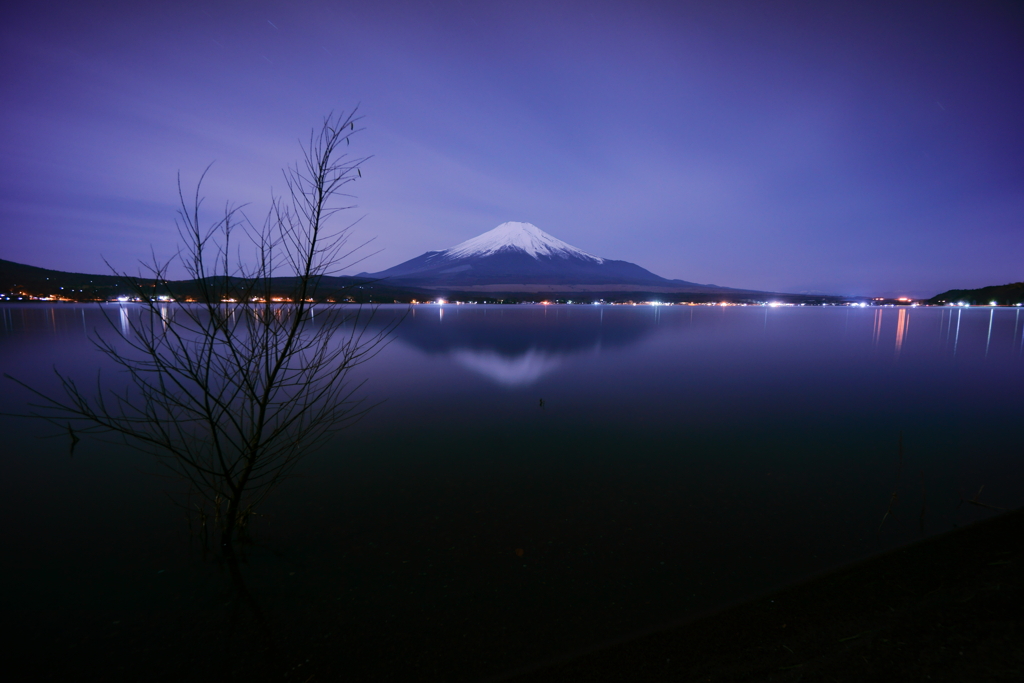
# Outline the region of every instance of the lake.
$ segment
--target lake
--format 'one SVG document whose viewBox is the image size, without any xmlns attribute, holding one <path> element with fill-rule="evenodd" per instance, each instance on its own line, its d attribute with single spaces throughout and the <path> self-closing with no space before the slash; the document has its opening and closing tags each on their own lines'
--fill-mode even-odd
<svg viewBox="0 0 1024 683">
<path fill-rule="evenodd" d="M 291 675 L 329 680 L 343 673 L 355 680 L 475 680 L 721 607 L 852 561 L 995 513 L 966 499 L 1005 509 L 1024 505 L 1024 319 L 1019 308 L 447 305 L 381 306 L 374 325 L 405 316 L 388 347 L 352 373 L 373 411 L 308 458 L 263 507 L 244 569 L 248 589 L 264 611 L 275 664 Z M 70 456 L 68 435 L 42 422 L 3 416 L 3 609 L 25 620 L 33 638 L 57 642 L 67 658 L 105 667 L 121 646 L 179 663 L 169 679 L 195 679 L 212 639 L 235 633 L 225 572 L 190 539 L 177 482 L 161 478 L 153 461 L 122 445 L 84 439 Z M 1 370 L 48 393 L 57 390 L 54 366 L 87 387 L 101 370 L 107 382 L 121 381 L 88 340 L 95 330 L 110 336 L 101 307 L 114 323 L 141 312 L 134 305 L 12 305 L 0 306 Z M 4 379 L 0 412 L 24 412 L 31 395 Z M 262 661 L 244 641 L 231 645 L 238 659 Z"/>
</svg>

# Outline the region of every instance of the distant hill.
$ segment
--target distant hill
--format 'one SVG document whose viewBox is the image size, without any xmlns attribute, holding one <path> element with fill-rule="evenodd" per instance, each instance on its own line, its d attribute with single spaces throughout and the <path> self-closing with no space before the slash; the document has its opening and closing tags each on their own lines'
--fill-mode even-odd
<svg viewBox="0 0 1024 683">
<path fill-rule="evenodd" d="M 134 296 L 136 291 L 133 287 L 132 279 L 117 275 L 102 275 L 66 272 L 42 268 L 0 259 L 0 293 L 41 297 L 51 296 L 81 301 L 107 300 L 122 296 Z M 370 281 L 364 277 L 339 276 L 333 277 L 328 276 L 321 279 L 318 298 L 323 299 L 351 300 L 359 303 L 374 302 L 409 301 L 414 298 L 429 299 L 433 294 L 424 290 Z M 152 295 L 171 294 L 177 297 L 197 297 L 200 290 L 196 281 L 188 280 L 159 282 L 150 278 L 139 278 L 135 282 L 151 289 Z M 290 276 L 272 279 L 273 295 L 287 296 L 296 281 Z"/>
<path fill-rule="evenodd" d="M 99 275 L 67 272 L 47 269 L 0 259 L 0 293 L 23 293 L 35 296 L 64 296 L 83 299 L 109 298 L 130 294 L 131 289 L 124 277 L 113 275 Z"/>
<path fill-rule="evenodd" d="M 931 304 L 938 305 L 961 302 L 974 305 L 986 305 L 993 301 L 999 304 L 1011 304 L 1024 303 L 1024 282 L 1018 282 L 1009 284 L 972 289 L 952 289 L 937 295 L 927 301 Z"/>
</svg>

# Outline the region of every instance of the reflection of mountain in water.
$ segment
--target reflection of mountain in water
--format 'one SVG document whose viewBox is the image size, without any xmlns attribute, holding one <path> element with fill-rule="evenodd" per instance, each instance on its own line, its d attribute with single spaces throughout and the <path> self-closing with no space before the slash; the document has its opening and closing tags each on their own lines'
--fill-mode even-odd
<svg viewBox="0 0 1024 683">
<path fill-rule="evenodd" d="M 420 307 L 399 326 L 396 337 L 428 354 L 442 354 L 462 366 L 505 386 L 527 386 L 556 369 L 566 358 L 603 349 L 626 347 L 637 343 L 655 328 L 656 320 L 651 316 L 613 315 L 599 308 L 572 307 L 516 308 L 506 311 L 504 307 L 460 306 L 432 307 Z"/>
<path fill-rule="evenodd" d="M 505 386 L 525 386 L 533 383 L 556 368 L 561 364 L 561 356 L 531 349 L 524 354 L 511 357 L 492 351 L 483 351 L 467 349 L 454 349 L 449 354 L 452 359 L 460 365 L 487 377 Z"/>
</svg>

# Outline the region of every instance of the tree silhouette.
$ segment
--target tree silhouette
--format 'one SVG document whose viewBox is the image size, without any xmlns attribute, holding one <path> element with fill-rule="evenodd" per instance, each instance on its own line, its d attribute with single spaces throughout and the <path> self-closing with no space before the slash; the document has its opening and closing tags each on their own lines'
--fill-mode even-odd
<svg viewBox="0 0 1024 683">
<path fill-rule="evenodd" d="M 222 550 L 233 558 L 233 544 L 243 537 L 255 511 L 303 456 L 367 410 L 354 395 L 359 387 L 348 381 L 349 370 L 378 352 L 394 325 L 371 326 L 373 311 L 328 302 L 327 277 L 353 262 L 349 243 L 352 223 L 335 230 L 327 226 L 336 213 L 353 207 L 338 202 L 344 186 L 361 177 L 360 164 L 367 160 L 344 153 L 359 119 L 354 112 L 326 117 L 320 130 L 311 132 L 300 163 L 283 171 L 288 191 L 284 198 L 275 198 L 261 227 L 249 222 L 239 207 L 227 206 L 222 217 L 205 229 L 200 221 L 202 175 L 191 200 L 186 200 L 179 174 L 179 235 L 184 245 L 174 258 L 162 263 L 153 258 L 136 279 L 120 272 L 133 286 L 138 303 L 124 304 L 120 316 L 106 314 L 113 335 L 93 337 L 95 345 L 129 378 L 125 388 L 109 389 L 98 380 L 95 392 L 84 392 L 71 377 L 57 372 L 63 391 L 54 397 L 25 386 L 39 398 L 33 413 L 67 429 L 75 442 L 75 431 L 116 433 L 135 446 L 158 456 L 160 462 L 190 485 L 190 521 L 197 522 L 202 533 L 219 532 Z M 169 267 L 180 262 L 190 279 L 181 284 L 169 281 Z M 163 283 L 159 294 L 151 282 Z"/>
</svg>

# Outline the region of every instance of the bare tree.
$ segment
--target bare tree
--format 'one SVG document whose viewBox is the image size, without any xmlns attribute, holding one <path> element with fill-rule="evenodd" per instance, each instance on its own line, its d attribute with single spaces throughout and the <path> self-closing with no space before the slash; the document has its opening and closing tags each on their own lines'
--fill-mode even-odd
<svg viewBox="0 0 1024 683">
<path fill-rule="evenodd" d="M 379 350 L 393 328 L 388 325 L 370 326 L 371 311 L 329 303 L 325 278 L 351 262 L 350 225 L 330 230 L 327 223 L 337 212 L 353 207 L 338 203 L 344 186 L 361 176 L 361 159 L 343 153 L 359 121 L 354 113 L 328 116 L 319 131 L 312 131 L 301 163 L 284 171 L 288 191 L 284 199 L 276 198 L 260 228 L 249 222 L 239 208 L 227 206 L 222 217 L 207 228 L 200 223 L 202 177 L 191 200 L 187 200 L 179 179 L 180 219 L 177 224 L 183 247 L 173 261 L 145 263 L 146 278 L 128 278 L 141 302 L 125 327 L 108 315 L 113 336 L 93 338 L 96 345 L 129 379 L 126 388 L 111 390 L 98 383 L 95 393 L 83 391 L 71 377 L 58 372 L 64 395 L 56 398 L 31 389 L 43 401 L 33 406 L 37 414 L 74 432 L 112 432 L 159 457 L 160 461 L 191 486 L 193 516 L 203 529 L 219 530 L 221 546 L 230 555 L 255 510 L 304 455 L 365 410 L 347 377 L 350 370 Z M 188 272 L 187 291 L 177 291 L 167 275 L 175 260 Z M 152 283 L 160 283 L 167 294 L 158 295 Z"/>
</svg>

